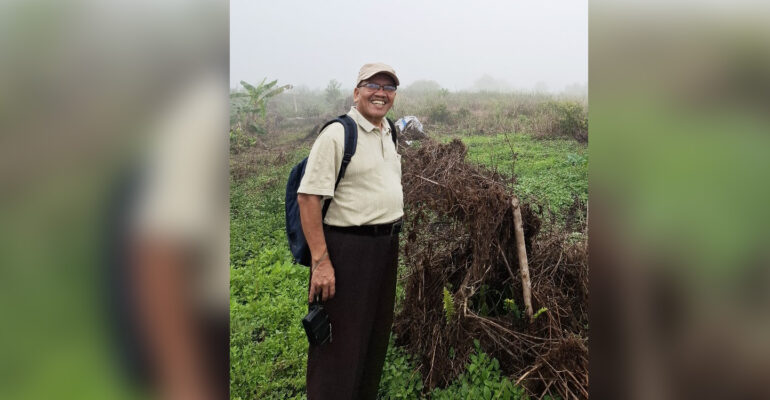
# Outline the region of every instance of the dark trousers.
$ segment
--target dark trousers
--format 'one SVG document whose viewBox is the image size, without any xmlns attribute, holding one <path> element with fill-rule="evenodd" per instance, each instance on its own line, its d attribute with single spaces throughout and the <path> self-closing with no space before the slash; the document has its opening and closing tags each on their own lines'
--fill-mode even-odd
<svg viewBox="0 0 770 400">
<path fill-rule="evenodd" d="M 355 400 L 376 398 L 393 319 L 398 255 L 398 235 L 369 236 L 332 230 L 325 226 L 324 230 L 329 256 L 335 269 L 336 292 L 335 297 L 324 304 L 332 324 L 332 342 L 321 346 L 310 346 L 308 354 L 307 377 L 308 400 L 348 399 Z"/>
</svg>

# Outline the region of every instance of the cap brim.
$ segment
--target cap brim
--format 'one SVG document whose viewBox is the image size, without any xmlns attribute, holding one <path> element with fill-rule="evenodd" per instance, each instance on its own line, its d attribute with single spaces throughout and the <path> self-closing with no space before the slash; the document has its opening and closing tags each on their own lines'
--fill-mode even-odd
<svg viewBox="0 0 770 400">
<path fill-rule="evenodd" d="M 380 71 L 376 71 L 370 74 L 361 77 L 357 83 L 358 84 L 359 84 L 363 81 L 372 77 L 378 74 L 385 74 L 389 76 L 393 79 L 396 86 L 399 86 L 400 84 L 399 80 L 397 76 L 391 72 L 386 70 L 382 70 Z"/>
</svg>

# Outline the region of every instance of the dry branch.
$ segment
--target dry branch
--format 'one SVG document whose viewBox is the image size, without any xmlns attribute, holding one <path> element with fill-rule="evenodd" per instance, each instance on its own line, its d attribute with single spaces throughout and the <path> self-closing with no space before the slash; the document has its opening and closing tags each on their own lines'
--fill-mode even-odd
<svg viewBox="0 0 770 400">
<path fill-rule="evenodd" d="M 525 313 L 529 320 L 532 321 L 533 311 L 531 299 L 531 283 L 523 232 L 521 212 L 519 206 L 520 205 L 519 200 L 516 196 L 513 196 L 511 202 L 513 211 L 515 235 L 520 267 L 520 271 L 522 282 L 523 299 L 525 306 Z"/>
</svg>

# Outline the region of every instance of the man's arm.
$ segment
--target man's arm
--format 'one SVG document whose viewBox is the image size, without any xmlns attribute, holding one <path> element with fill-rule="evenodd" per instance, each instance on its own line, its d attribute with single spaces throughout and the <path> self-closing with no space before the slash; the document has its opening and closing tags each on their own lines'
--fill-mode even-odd
<svg viewBox="0 0 770 400">
<path fill-rule="evenodd" d="M 335 294 L 335 284 L 334 269 L 328 255 L 326 243 L 323 231 L 322 220 L 322 196 L 300 193 L 298 193 L 298 202 L 302 227 L 307 242 L 311 253 L 311 279 L 308 302 L 312 302 L 315 295 L 320 295 L 323 301 L 333 298 Z"/>
</svg>

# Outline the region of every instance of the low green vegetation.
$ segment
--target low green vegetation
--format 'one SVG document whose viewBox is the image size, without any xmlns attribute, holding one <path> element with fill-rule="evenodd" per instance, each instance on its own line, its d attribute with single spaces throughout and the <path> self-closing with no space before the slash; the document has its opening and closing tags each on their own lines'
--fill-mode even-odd
<svg viewBox="0 0 770 400">
<path fill-rule="evenodd" d="M 423 382 L 419 371 L 416 370 L 414 361 L 412 357 L 394 344 L 394 335 L 391 336 L 381 379 L 378 398 L 383 399 L 417 399 L 421 397 L 421 393 L 423 389 Z"/>
<path fill-rule="evenodd" d="M 582 204 L 586 204 L 588 197 L 588 147 L 571 139 L 538 140 L 529 135 L 518 133 L 492 136 L 465 136 L 461 138 L 468 147 L 468 160 L 491 168 L 508 177 L 516 173 L 516 182 L 513 187 L 515 193 L 525 201 L 541 204 L 556 215 L 560 215 L 578 199 Z"/>
<path fill-rule="evenodd" d="M 501 372 L 499 362 L 482 351 L 478 341 L 474 341 L 476 352 L 472 354 L 464 372 L 446 388 L 440 389 L 435 389 L 428 394 L 427 398 L 438 400 L 473 399 L 523 400 L 529 398 L 522 387 L 517 386 Z M 383 399 L 421 399 L 426 397 L 422 395 L 423 384 L 420 374 L 414 369 L 414 362 L 411 357 L 399 348 L 394 346 L 392 339 L 387 354 L 378 398 Z"/>
<path fill-rule="evenodd" d="M 459 376 L 451 385 L 444 389 L 435 389 L 431 394 L 431 399 L 442 400 L 467 399 L 488 399 L 513 400 L 528 399 L 524 389 L 515 385 L 511 380 L 501 374 L 499 362 L 495 359 L 490 357 L 481 350 L 479 341 L 474 340 L 475 354 L 470 355 L 470 361 L 466 367 L 466 371 Z"/>
<path fill-rule="evenodd" d="M 278 399 L 304 398 L 306 353 L 305 334 L 299 322 L 307 310 L 304 291 L 307 280 L 307 270 L 293 264 L 282 251 L 267 249 L 248 261 L 245 266 L 231 269 L 231 341 L 230 346 L 231 368 L 231 386 L 235 399 L 271 398 Z"/>
<path fill-rule="evenodd" d="M 231 225 L 230 310 L 230 363 L 231 395 L 233 399 L 304 399 L 307 342 L 300 321 L 307 311 L 306 290 L 308 269 L 293 264 L 286 242 L 284 227 L 284 208 L 283 199 L 286 176 L 299 154 L 284 165 L 261 169 L 261 173 L 242 181 L 233 181 L 231 187 Z"/>
</svg>

